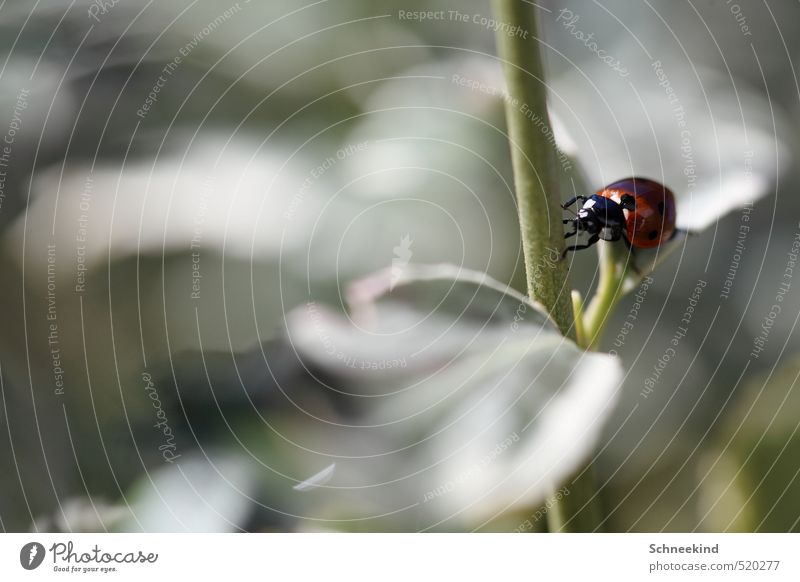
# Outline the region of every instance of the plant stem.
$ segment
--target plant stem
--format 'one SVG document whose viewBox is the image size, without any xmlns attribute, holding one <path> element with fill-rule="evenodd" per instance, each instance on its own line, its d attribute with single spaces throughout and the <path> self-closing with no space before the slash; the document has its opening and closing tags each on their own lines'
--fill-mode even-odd
<svg viewBox="0 0 800 582">
<path fill-rule="evenodd" d="M 560 258 L 564 243 L 555 150 L 529 115 L 535 114 L 540 119 L 548 122 L 546 95 L 534 7 L 520 0 L 493 0 L 492 5 L 497 20 L 528 33 L 510 35 L 500 28 L 496 36 L 499 56 L 502 60 L 508 93 L 505 108 L 509 136 L 529 295 L 545 307 L 565 336 L 574 337 L 573 320 L 567 265 Z"/>
<path fill-rule="evenodd" d="M 501 28 L 496 35 L 499 56 L 502 61 L 508 94 L 505 105 L 507 123 L 511 146 L 511 153 L 529 295 L 545 307 L 565 336 L 575 339 L 577 330 L 574 324 L 573 306 L 566 262 L 560 259 L 564 243 L 555 151 L 531 116 L 535 114 L 541 120 L 548 121 L 546 94 L 534 6 L 521 0 L 491 0 L 496 21 L 529 33 L 509 35 Z M 556 501 L 548 515 L 549 531 L 594 531 L 599 529 L 600 515 L 591 465 L 569 484 L 570 494 Z M 586 331 L 592 335 L 581 334 L 584 342 L 593 342 L 598 330 L 594 323 L 596 315 L 589 319 L 593 326 Z M 581 316 L 582 302 L 578 301 L 577 317 Z M 601 308 L 592 301 L 592 314 Z"/>
<path fill-rule="evenodd" d="M 589 464 L 568 483 L 567 488 L 570 495 L 563 496 L 559 501 L 560 506 L 561 522 L 558 528 L 553 527 L 557 524 L 549 524 L 553 532 L 593 532 L 602 530 L 601 525 L 603 518 L 597 492 L 595 471 L 593 465 Z"/>
<path fill-rule="evenodd" d="M 584 320 L 583 299 L 580 292 L 576 290 L 572 290 L 572 299 L 574 318 L 576 342 L 580 347 L 587 348 L 587 342 L 584 325 Z"/>
<path fill-rule="evenodd" d="M 604 328 L 624 292 L 624 286 L 628 265 L 622 258 L 619 244 L 600 242 L 598 246 L 598 254 L 600 269 L 600 278 L 596 292 L 584 314 L 582 301 L 578 292 L 572 291 L 579 345 L 588 350 L 597 350 Z M 553 513 L 553 521 L 548 521 L 549 531 L 599 531 L 602 520 L 593 466 L 590 464 L 574 478 L 569 486 L 570 495 L 560 498 L 560 511 Z M 572 516 L 568 519 L 564 519 L 564 515 Z"/>
<path fill-rule="evenodd" d="M 602 332 L 614 309 L 623 295 L 624 281 L 627 265 L 621 260 L 619 244 L 600 242 L 598 246 L 598 254 L 600 269 L 600 277 L 597 290 L 586 310 L 583 325 L 586 344 L 582 347 L 591 350 L 597 350 L 602 336 Z"/>
<path fill-rule="evenodd" d="M 564 527 L 566 521 L 562 512 L 563 507 L 558 501 L 555 490 L 552 494 L 553 502 L 546 515 L 546 521 L 548 532 L 561 532 Z"/>
</svg>

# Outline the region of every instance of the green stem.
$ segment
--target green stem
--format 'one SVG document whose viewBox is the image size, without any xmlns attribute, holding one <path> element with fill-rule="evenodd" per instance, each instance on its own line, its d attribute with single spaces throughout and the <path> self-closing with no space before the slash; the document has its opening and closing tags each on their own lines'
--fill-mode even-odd
<svg viewBox="0 0 800 582">
<path fill-rule="evenodd" d="M 572 300 L 574 317 L 576 342 L 580 347 L 587 348 L 587 342 L 584 324 L 584 306 L 583 299 L 580 292 L 576 290 L 572 290 Z"/>
<path fill-rule="evenodd" d="M 520 0 L 491 0 L 496 21 L 507 24 L 511 29 L 527 31 L 524 35 L 509 35 L 501 27 L 496 36 L 499 57 L 502 61 L 508 94 L 505 105 L 526 270 L 528 292 L 533 299 L 541 303 L 550 314 L 565 336 L 575 339 L 577 330 L 574 324 L 573 308 L 566 262 L 560 259 L 564 243 L 555 151 L 534 120 L 534 116 L 548 123 L 546 95 L 534 6 Z M 594 531 L 599 529 L 600 515 L 591 466 L 586 468 L 569 486 L 570 494 L 559 499 L 548 513 L 548 527 L 550 531 Z M 584 336 L 586 342 L 595 336 Z"/>
<path fill-rule="evenodd" d="M 615 308 L 624 293 L 624 283 L 627 265 L 621 260 L 619 244 L 600 242 L 598 246 L 598 253 L 600 269 L 600 277 L 597 290 L 586 310 L 583 323 L 584 333 L 586 340 L 585 348 L 591 350 L 597 350 L 601 339 L 603 330 Z"/>
<path fill-rule="evenodd" d="M 605 326 L 624 293 L 628 266 L 621 254 L 621 244 L 600 242 L 598 246 L 598 253 L 600 269 L 600 278 L 596 292 L 584 314 L 582 301 L 579 292 L 572 291 L 579 345 L 588 350 L 597 350 Z M 595 531 L 600 530 L 603 518 L 598 498 L 594 469 L 590 464 L 574 477 L 568 487 L 571 495 L 562 497 L 560 511 L 554 513 L 552 522 L 548 521 L 549 531 Z M 567 520 L 563 516 L 570 516 Z"/>
<path fill-rule="evenodd" d="M 563 514 L 563 506 L 556 497 L 556 492 L 554 491 L 552 495 L 553 502 L 546 515 L 547 530 L 550 532 L 561 532 L 565 527 L 566 520 Z"/>
<path fill-rule="evenodd" d="M 548 122 L 546 95 L 534 7 L 520 0 L 493 0 L 492 4 L 497 20 L 528 33 L 510 35 L 500 27 L 496 36 L 499 56 L 502 61 L 508 94 L 505 105 L 522 239 L 529 296 L 545 307 L 565 336 L 574 337 L 573 317 L 566 261 L 559 260 L 564 244 L 557 171 L 556 152 L 532 117 Z"/>
<path fill-rule="evenodd" d="M 602 530 L 601 526 L 603 519 L 600 502 L 597 492 L 595 472 L 593 467 L 590 463 L 570 481 L 566 485 L 569 494 L 562 497 L 558 502 L 560 506 L 559 516 L 561 521 L 556 524 L 548 523 L 551 532 L 593 532 Z"/>
</svg>

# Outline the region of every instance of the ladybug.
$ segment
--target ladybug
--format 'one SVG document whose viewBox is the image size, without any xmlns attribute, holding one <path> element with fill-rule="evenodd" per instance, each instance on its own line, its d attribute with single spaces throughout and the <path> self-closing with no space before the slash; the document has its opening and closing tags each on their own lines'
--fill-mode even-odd
<svg viewBox="0 0 800 582">
<path fill-rule="evenodd" d="M 675 197 L 667 187 L 651 179 L 632 177 L 612 183 L 588 198 L 584 196 L 576 196 L 561 206 L 566 210 L 580 200 L 582 204 L 574 218 L 564 219 L 563 224 L 573 224 L 574 230 L 565 234 L 565 239 L 574 236 L 580 232 L 587 232 L 590 236 L 586 243 L 567 247 L 561 257 L 565 257 L 568 251 L 574 251 L 589 248 L 600 240 L 611 241 L 623 240 L 629 248 L 655 248 L 664 241 L 670 240 L 675 233 L 676 209 Z"/>
</svg>

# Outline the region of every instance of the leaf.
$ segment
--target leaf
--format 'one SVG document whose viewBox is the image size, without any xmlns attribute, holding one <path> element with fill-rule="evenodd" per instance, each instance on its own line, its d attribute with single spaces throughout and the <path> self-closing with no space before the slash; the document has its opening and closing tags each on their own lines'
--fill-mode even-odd
<svg viewBox="0 0 800 582">
<path fill-rule="evenodd" d="M 244 525 L 249 514 L 253 509 L 253 500 L 249 495 L 255 483 L 253 470 L 240 455 L 228 452 L 217 455 L 212 459 L 207 451 L 203 454 L 198 453 L 188 454 L 142 478 L 132 491 L 131 512 L 134 516 L 123 525 L 120 531 L 170 532 L 210 532 L 239 531 Z"/>
<path fill-rule="evenodd" d="M 635 263 L 635 269 L 631 268 L 626 269 L 623 285 L 623 293 L 627 293 L 638 287 L 643 279 L 654 271 L 656 267 L 677 251 L 685 252 L 686 246 L 690 241 L 688 232 L 677 230 L 672 238 L 653 249 L 636 249 L 635 256 L 626 250 L 628 258 Z"/>
<path fill-rule="evenodd" d="M 75 236 L 73 225 L 83 214 L 81 200 L 91 196 L 92 235 L 86 242 L 86 261 L 91 265 L 113 258 L 194 250 L 225 252 L 226 256 L 251 260 L 255 254 L 263 261 L 286 257 L 294 250 L 304 248 L 319 203 L 313 195 L 295 196 L 296 184 L 303 182 L 300 175 L 285 163 L 278 149 L 258 150 L 256 141 L 247 137 L 235 139 L 220 153 L 218 135 L 211 132 L 197 135 L 190 145 L 177 152 L 167 151 L 157 161 L 147 160 L 131 161 L 122 171 L 113 163 L 71 164 L 66 171 L 52 170 L 37 173 L 32 183 L 33 201 L 24 220 L 19 219 L 11 230 L 16 244 L 21 244 L 24 231 L 44 232 L 53 226 L 53 204 L 57 194 L 64 208 L 53 233 L 58 244 L 73 244 Z M 291 217 L 292 228 L 287 228 L 287 216 Z M 230 192 L 231 196 L 221 196 L 220 192 Z"/>
<path fill-rule="evenodd" d="M 614 405 L 623 370 L 612 356 L 585 352 L 560 335 L 542 308 L 485 275 L 452 267 L 410 265 L 392 288 L 390 269 L 353 284 L 348 293 L 352 308 L 346 316 L 323 307 L 301 308 L 288 316 L 287 337 L 304 360 L 324 369 L 329 376 L 345 379 L 346 390 L 360 406 L 359 423 L 347 426 L 308 422 L 283 437 L 294 444 L 294 462 L 308 456 L 308 465 L 320 466 L 319 456 L 336 459 L 336 473 L 328 486 L 315 492 L 321 505 L 313 514 L 328 519 L 357 519 L 373 530 L 377 521 L 388 529 L 469 529 L 505 512 L 534 507 L 582 465 L 594 447 L 601 427 Z"/>
<path fill-rule="evenodd" d="M 320 487 L 329 481 L 335 470 L 336 466 L 335 462 L 321 471 L 313 475 L 304 481 L 294 486 L 293 489 L 299 491 L 308 491 Z"/>
<path fill-rule="evenodd" d="M 593 191 L 626 176 L 648 177 L 665 184 L 674 192 L 677 202 L 677 223 L 680 229 L 699 231 L 714 225 L 724 215 L 769 194 L 780 172 L 788 167 L 790 138 L 785 128 L 789 126 L 780 110 L 775 109 L 766 96 L 744 87 L 732 87 L 726 75 L 710 70 L 702 71 L 705 77 L 703 85 L 686 73 L 684 62 L 663 63 L 657 72 L 651 61 L 632 68 L 630 79 L 621 79 L 597 58 L 577 70 L 572 69 L 552 79 L 553 92 L 562 97 L 551 102 L 560 121 L 556 137 L 562 147 L 571 150 Z"/>
<path fill-rule="evenodd" d="M 779 532 L 800 531 L 800 435 L 798 430 L 797 411 L 800 406 L 800 392 L 797 387 L 800 376 L 800 359 L 796 356 L 781 368 L 764 377 L 755 379 L 742 388 L 737 403 L 728 414 L 712 445 L 705 452 L 698 477 L 701 489 L 698 506 L 698 521 L 702 529 L 710 531 Z"/>
<path fill-rule="evenodd" d="M 340 146 L 344 155 L 326 153 L 337 160 L 324 179 L 329 191 L 337 193 L 324 208 L 308 252 L 308 275 L 314 280 L 339 278 L 350 281 L 392 264 L 392 250 L 404 238 L 410 235 L 415 263 L 450 262 L 486 271 L 505 280 L 521 265 L 517 210 L 509 161 L 507 136 L 503 128 L 502 76 L 493 58 L 471 55 L 426 61 L 380 83 L 371 83 L 359 88 L 361 109 L 367 113 L 352 120 Z"/>
<path fill-rule="evenodd" d="M 326 366 L 346 377 L 362 378 L 372 372 L 383 374 L 405 373 L 405 369 L 420 370 L 443 365 L 476 341 L 486 342 L 490 337 L 502 338 L 522 326 L 557 333 L 557 327 L 543 310 L 519 293 L 481 273 L 444 265 L 432 266 L 407 265 L 398 276 L 389 269 L 382 270 L 351 285 L 347 294 L 352 310 L 348 321 L 324 306 L 311 302 L 289 314 L 287 320 L 291 343 L 316 364 Z M 399 277 L 392 285 L 393 276 Z"/>
<path fill-rule="evenodd" d="M 45 517 L 37 518 L 34 523 L 34 530 L 39 531 L 72 533 L 84 532 L 88 533 L 113 530 L 125 519 L 131 515 L 127 507 L 117 504 L 110 504 L 101 498 L 92 498 L 88 497 L 73 497 L 61 502 L 58 510 Z"/>
</svg>

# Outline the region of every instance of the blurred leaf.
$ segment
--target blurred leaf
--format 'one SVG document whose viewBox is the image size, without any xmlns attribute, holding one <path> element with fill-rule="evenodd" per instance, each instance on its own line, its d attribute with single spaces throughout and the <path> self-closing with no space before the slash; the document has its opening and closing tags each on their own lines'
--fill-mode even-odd
<svg viewBox="0 0 800 582">
<path fill-rule="evenodd" d="M 299 459 L 312 450 L 308 464 L 317 470 L 331 463 L 313 457 L 337 458 L 337 468 L 329 485 L 314 489 L 326 517 L 343 519 L 396 512 L 386 526 L 391 529 L 470 529 L 501 513 L 536 505 L 578 468 L 592 450 L 603 423 L 613 407 L 623 369 L 612 356 L 584 352 L 559 334 L 545 313 L 526 298 L 482 274 L 450 267 L 407 265 L 399 275 L 389 269 L 354 284 L 348 294 L 352 307 L 347 317 L 313 303 L 288 315 L 288 337 L 301 356 L 334 375 L 348 378 L 352 397 L 364 400 L 362 422 L 357 426 L 330 428 L 305 426 L 291 435 Z M 359 454 L 355 456 L 339 433 L 359 442 Z M 356 493 L 363 506 L 339 501 Z M 340 512 L 344 506 L 357 514 Z"/>
<path fill-rule="evenodd" d="M 800 375 L 800 358 L 795 357 L 791 363 L 764 378 L 752 382 L 744 388 L 737 405 L 714 440 L 716 444 L 707 451 L 697 477 L 701 490 L 698 506 L 699 528 L 711 531 L 739 531 L 800 532 L 800 435 L 798 431 L 797 411 L 800 407 L 800 391 L 797 386 Z"/>
<path fill-rule="evenodd" d="M 35 198 L 24 220 L 18 220 L 12 233 L 20 245 L 24 232 L 29 237 L 43 237 L 53 229 L 53 205 L 57 199 L 59 206 L 54 235 L 56 242 L 65 247 L 74 246 L 78 220 L 86 222 L 86 261 L 89 266 L 114 258 L 142 254 L 160 255 L 170 251 L 224 251 L 235 257 L 273 259 L 302 245 L 310 228 L 315 202 L 309 197 L 293 211 L 291 228 L 287 227 L 284 215 L 292 204 L 297 184 L 301 181 L 282 159 L 278 150 L 260 148 L 255 140 L 246 138 L 228 140 L 212 132 L 195 136 L 190 142 L 176 137 L 174 144 L 188 148 L 164 154 L 157 160 L 145 160 L 120 164 L 72 165 L 67 171 L 57 168 L 37 174 L 32 187 Z"/>
<path fill-rule="evenodd" d="M 426 263 L 456 263 L 487 272 L 506 282 L 522 264 L 507 139 L 502 123 L 502 84 L 499 66 L 488 57 L 473 56 L 424 61 L 385 81 L 360 87 L 362 114 L 349 121 L 340 150 L 327 153 L 335 162 L 320 182 L 335 194 L 320 214 L 319 225 L 308 250 L 308 271 L 315 280 L 339 277 L 350 281 L 391 264 L 393 247 L 406 235 L 413 240 L 414 261 Z M 482 84 L 487 91 L 473 90 L 453 80 L 464 79 Z"/>
<path fill-rule="evenodd" d="M 333 463 L 321 471 L 313 475 L 301 483 L 300 483 L 293 487 L 296 491 L 307 491 L 321 486 L 328 482 L 332 476 L 337 465 Z"/>
<path fill-rule="evenodd" d="M 631 268 L 626 270 L 623 282 L 623 293 L 628 293 L 639 287 L 643 279 L 654 272 L 657 267 L 679 249 L 684 252 L 689 241 L 688 232 L 678 230 L 670 240 L 664 242 L 657 247 L 650 249 L 636 249 L 634 253 L 629 250 L 625 251 L 636 268 Z M 622 245 L 621 241 L 613 244 Z"/>
<path fill-rule="evenodd" d="M 557 138 L 566 151 L 574 155 L 593 190 L 626 176 L 640 176 L 658 180 L 673 190 L 677 200 L 677 225 L 683 229 L 698 231 L 714 225 L 725 214 L 768 195 L 780 174 L 790 167 L 792 137 L 785 131 L 789 125 L 784 112 L 774 106 L 767 96 L 749 87 L 732 85 L 726 75 L 711 69 L 699 71 L 702 81 L 687 73 L 686 63 L 666 60 L 632 64 L 630 79 L 622 79 L 597 58 L 587 61 L 577 70 L 572 67 L 552 78 L 553 95 L 552 106 L 559 120 Z M 640 50 L 634 39 L 627 39 L 629 44 Z"/>
<path fill-rule="evenodd" d="M 111 531 L 119 527 L 123 520 L 130 517 L 129 509 L 119 504 L 111 505 L 97 495 L 93 497 L 77 497 L 68 499 L 59 503 L 59 509 L 50 516 L 36 520 L 34 530 L 45 532 L 61 532 L 65 533 Z"/>
<path fill-rule="evenodd" d="M 184 455 L 173 462 L 144 476 L 134 488 L 129 498 L 132 502 L 130 508 L 133 517 L 123 524 L 122 531 L 168 532 L 220 532 L 241 530 L 253 508 L 253 501 L 249 494 L 255 484 L 253 469 L 241 456 L 228 452 L 209 456 L 209 451 Z"/>
</svg>

